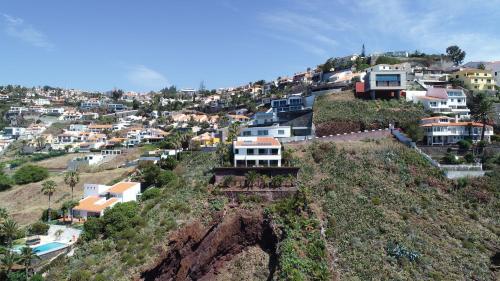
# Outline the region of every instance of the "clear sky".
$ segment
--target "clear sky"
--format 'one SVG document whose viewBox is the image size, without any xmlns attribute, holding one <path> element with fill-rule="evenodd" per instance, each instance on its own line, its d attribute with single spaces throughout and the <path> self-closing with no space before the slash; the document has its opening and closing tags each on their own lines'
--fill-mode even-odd
<svg viewBox="0 0 500 281">
<path fill-rule="evenodd" d="M 197 88 L 203 79 L 207 88 L 231 87 L 262 79 L 272 79 L 313 67 L 330 57 L 359 53 L 364 42 L 368 53 L 378 51 L 401 50 L 443 53 L 448 45 L 457 44 L 467 52 L 466 60 L 500 60 L 500 0 L 470 0 L 466 1 L 448 0 L 419 1 L 389 0 L 252 0 L 189 0 L 154 1 L 96 0 L 75 1 L 63 0 L 8 0 L 0 2 L 0 84 L 20 84 L 26 86 L 47 85 L 90 90 L 108 90 L 114 87 L 138 91 L 157 90 L 169 85 Z"/>
</svg>

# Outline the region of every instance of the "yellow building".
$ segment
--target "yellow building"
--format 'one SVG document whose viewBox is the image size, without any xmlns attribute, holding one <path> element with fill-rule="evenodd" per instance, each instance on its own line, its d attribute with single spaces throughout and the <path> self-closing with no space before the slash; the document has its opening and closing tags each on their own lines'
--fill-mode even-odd
<svg viewBox="0 0 500 281">
<path fill-rule="evenodd" d="M 204 133 L 204 134 L 197 136 L 193 137 L 191 140 L 191 142 L 192 144 L 196 143 L 200 145 L 202 147 L 209 147 L 216 146 L 219 142 L 220 144 L 220 138 L 216 137 L 212 134 L 208 133 Z"/>
<path fill-rule="evenodd" d="M 495 83 L 494 78 L 490 70 L 472 69 L 465 69 L 455 73 L 455 78 L 460 80 L 464 82 L 464 86 L 469 89 L 473 91 L 495 90 Z"/>
</svg>

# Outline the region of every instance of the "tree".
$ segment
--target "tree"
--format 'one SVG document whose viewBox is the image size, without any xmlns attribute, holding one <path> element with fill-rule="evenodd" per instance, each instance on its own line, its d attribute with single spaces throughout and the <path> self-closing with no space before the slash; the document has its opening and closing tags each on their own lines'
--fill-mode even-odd
<svg viewBox="0 0 500 281">
<path fill-rule="evenodd" d="M 458 46 L 454 45 L 453 46 L 449 46 L 446 50 L 446 52 L 448 56 L 453 61 L 455 65 L 460 65 L 463 61 L 466 55 L 466 52 L 461 50 Z"/>
<path fill-rule="evenodd" d="M 25 269 L 26 280 L 29 280 L 29 272 L 31 271 L 32 267 L 32 261 L 35 259 L 40 259 L 40 257 L 33 252 L 32 248 L 28 247 L 23 247 L 21 250 L 20 260 L 24 263 Z"/>
<path fill-rule="evenodd" d="M 71 219 L 73 218 L 72 209 L 79 204 L 78 203 L 78 202 L 74 200 L 71 200 L 64 202 L 61 208 L 62 212 L 63 210 L 63 216 L 66 212 L 67 211 Z"/>
<path fill-rule="evenodd" d="M 73 196 L 74 191 L 74 187 L 78 184 L 79 180 L 79 175 L 77 171 L 69 170 L 71 171 L 66 172 L 64 177 L 64 181 L 71 189 L 71 200 L 75 199 L 74 198 Z"/>
<path fill-rule="evenodd" d="M 51 218 L 50 210 L 51 208 L 51 198 L 54 193 L 55 193 L 56 189 L 56 184 L 53 180 L 49 180 L 42 183 L 42 192 L 43 194 L 48 196 L 48 222 L 50 222 Z"/>
<path fill-rule="evenodd" d="M 123 90 L 119 89 L 113 89 L 112 93 L 111 91 L 111 96 L 113 100 L 117 101 L 122 97 L 124 93 Z"/>
<path fill-rule="evenodd" d="M 46 168 L 28 164 L 20 168 L 15 172 L 13 176 L 13 180 L 18 184 L 25 184 L 33 182 L 37 182 L 41 181 L 45 179 L 49 176 L 48 170 Z"/>
<path fill-rule="evenodd" d="M 20 262 L 20 256 L 14 252 L 12 251 L 6 250 L 2 257 L 0 261 L 3 266 L 7 269 L 6 271 L 6 275 L 9 276 L 9 274 L 14 266 L 15 265 L 19 262 Z"/>
<path fill-rule="evenodd" d="M 485 66 L 484 63 L 480 63 L 478 66 L 478 69 L 485 70 Z"/>
<path fill-rule="evenodd" d="M 405 126 L 405 132 L 410 139 L 412 139 L 413 142 L 417 142 L 422 140 L 424 136 L 424 132 L 422 128 L 417 123 L 413 122 Z"/>
<path fill-rule="evenodd" d="M 19 227 L 17 223 L 17 222 L 10 218 L 7 218 L 2 224 L 0 230 L 1 230 L 1 234 L 5 237 L 7 241 L 7 245 L 9 249 L 12 248 L 12 245 L 15 238 L 16 238 L 19 231 Z"/>
<path fill-rule="evenodd" d="M 232 141 L 236 140 L 239 133 L 240 128 L 240 124 L 239 122 L 235 122 L 231 124 L 228 129 L 228 135 L 227 140 L 228 142 L 232 142 Z"/>
<path fill-rule="evenodd" d="M 485 93 L 481 92 L 480 93 L 474 94 L 470 100 L 470 105 L 469 107 L 471 111 L 471 115 L 473 119 L 477 121 L 482 123 L 481 141 L 483 141 L 485 133 L 486 125 L 490 117 L 493 112 L 493 108 L 494 104 L 493 99 L 489 98 Z"/>
<path fill-rule="evenodd" d="M 359 56 L 364 57 L 366 56 L 365 50 L 365 46 L 363 43 L 362 48 L 361 55 Z"/>
<path fill-rule="evenodd" d="M 0 191 L 3 191 L 11 188 L 14 183 L 12 179 L 9 176 L 2 173 L 0 173 Z"/>
</svg>

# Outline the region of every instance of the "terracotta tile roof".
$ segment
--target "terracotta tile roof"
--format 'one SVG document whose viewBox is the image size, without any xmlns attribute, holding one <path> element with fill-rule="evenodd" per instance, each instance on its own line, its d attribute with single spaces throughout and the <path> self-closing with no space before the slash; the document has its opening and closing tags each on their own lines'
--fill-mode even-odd
<svg viewBox="0 0 500 281">
<path fill-rule="evenodd" d="M 243 119 L 247 120 L 245 119 L 250 119 L 249 117 L 242 115 L 228 115 L 232 118 L 237 119 Z"/>
<path fill-rule="evenodd" d="M 112 127 L 112 125 L 110 124 L 101 124 L 103 125 L 97 124 L 92 124 L 88 126 L 88 128 L 93 129 L 111 129 Z"/>
<path fill-rule="evenodd" d="M 483 125 L 482 123 L 472 122 L 452 122 L 448 123 L 432 123 L 421 125 L 423 127 L 442 126 L 467 126 L 482 127 Z M 487 125 L 486 127 L 488 128 L 492 126 Z"/>
<path fill-rule="evenodd" d="M 238 146 L 281 146 L 280 142 L 276 139 L 271 137 L 258 137 L 254 140 L 246 140 L 248 141 L 241 140 L 235 141 L 235 145 Z"/>
<path fill-rule="evenodd" d="M 124 192 L 139 183 L 135 182 L 120 182 L 115 184 L 108 190 L 109 191 L 107 192 L 120 194 Z"/>
<path fill-rule="evenodd" d="M 98 196 L 90 196 L 85 198 L 79 202 L 78 206 L 75 207 L 74 210 L 78 210 L 94 212 L 100 212 L 104 210 L 105 208 L 109 207 L 118 202 L 118 198 L 111 198 L 99 204 L 97 202 L 102 199 L 104 199 Z"/>
</svg>

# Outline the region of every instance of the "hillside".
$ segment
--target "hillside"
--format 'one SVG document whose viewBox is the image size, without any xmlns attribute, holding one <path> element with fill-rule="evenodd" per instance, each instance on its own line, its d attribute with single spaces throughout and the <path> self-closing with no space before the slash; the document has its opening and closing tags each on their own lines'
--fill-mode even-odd
<svg viewBox="0 0 500 281">
<path fill-rule="evenodd" d="M 49 280 L 167 280 L 175 274 L 185 274 L 182 265 L 191 264 L 197 269 L 181 276 L 196 276 L 202 279 L 230 280 L 237 278 L 244 280 L 396 280 L 494 280 L 490 259 L 499 249 L 499 172 L 481 180 L 454 182 L 446 179 L 415 152 L 391 140 L 341 143 L 316 143 L 290 146 L 296 164 L 303 168 L 299 180 L 303 183 L 297 197 L 268 205 L 252 198 L 242 198 L 240 205 L 228 202 L 209 182 L 215 154 L 196 153 L 182 160 L 176 169 L 179 178 L 161 189 L 161 193 L 139 203 L 127 225 L 122 225 L 117 214 L 110 216 L 108 223 L 120 226 L 106 229 L 104 236 L 81 243 L 74 257 L 61 259 L 49 268 Z"/>
<path fill-rule="evenodd" d="M 402 126 L 409 123 L 417 121 L 426 116 L 426 114 L 421 106 L 403 101 L 391 100 L 383 100 L 369 101 L 354 98 L 354 94 L 350 91 L 346 91 L 341 93 L 318 97 L 315 102 L 313 120 L 316 130 L 316 135 L 320 136 L 327 135 L 347 133 L 375 129 L 386 128 L 391 124 Z"/>
</svg>

